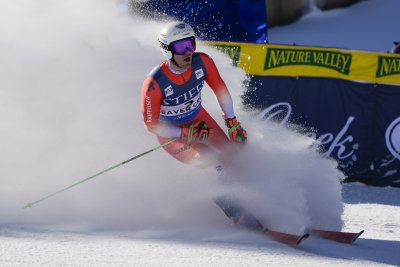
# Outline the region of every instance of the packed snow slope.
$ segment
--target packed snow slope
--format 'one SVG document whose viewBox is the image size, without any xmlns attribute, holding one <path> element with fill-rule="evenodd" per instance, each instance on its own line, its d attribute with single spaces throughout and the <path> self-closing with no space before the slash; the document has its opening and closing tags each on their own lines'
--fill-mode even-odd
<svg viewBox="0 0 400 267">
<path fill-rule="evenodd" d="M 54 265 L 113 266 L 174 265 L 197 266 L 206 264 L 247 266 L 284 265 L 312 266 L 329 265 L 399 265 L 399 199 L 397 190 L 369 188 L 359 185 L 340 186 L 341 173 L 336 170 L 334 162 L 321 158 L 310 148 L 310 140 L 278 126 L 255 120 L 253 114 L 242 111 L 240 105 L 241 85 L 245 75 L 241 70 L 233 68 L 225 56 L 204 46 L 198 48 L 214 58 L 233 96 L 238 116 L 249 133 L 249 144 L 233 158 L 240 171 L 228 173 L 236 182 L 228 188 L 220 186 L 213 168 L 202 170 L 176 162 L 163 151 L 159 150 L 44 201 L 29 209 L 21 209 L 27 204 L 158 145 L 153 135 L 144 130 L 140 110 L 140 86 L 148 72 L 163 60 L 155 39 L 163 24 L 125 15 L 111 0 L 25 1 L 4 0 L 0 6 L 0 80 L 2 85 L 0 92 L 2 153 L 0 163 L 0 266 Z M 211 200 L 214 196 L 227 193 L 234 194 L 270 228 L 299 234 L 309 227 L 322 227 L 355 231 L 365 229 L 366 233 L 354 246 L 348 246 L 311 238 L 297 249 L 286 247 L 256 234 L 235 228 Z M 223 126 L 214 96 L 205 88 L 204 105 Z M 374 8 L 380 1 L 366 1 L 352 7 Z M 280 32 L 278 28 L 270 32 L 270 40 L 274 42 L 274 32 Z M 293 26 L 281 27 L 282 31 L 297 27 Z"/>
<path fill-rule="evenodd" d="M 388 188 L 370 188 L 360 185 L 345 185 L 343 197 L 346 204 L 344 215 L 346 223 L 345 230 L 357 231 L 363 228 L 366 232 L 354 245 L 347 245 L 321 240 L 312 237 L 306 240 L 298 248 L 292 248 L 267 239 L 254 233 L 220 224 L 187 226 L 179 229 L 159 230 L 150 229 L 139 231 L 96 231 L 68 229 L 64 227 L 12 224 L 2 225 L 0 229 L 0 266 L 168 266 L 362 266 L 399 266 L 400 262 L 399 250 L 400 246 L 399 222 L 400 218 L 400 202 L 398 196 L 398 189 Z"/>
</svg>

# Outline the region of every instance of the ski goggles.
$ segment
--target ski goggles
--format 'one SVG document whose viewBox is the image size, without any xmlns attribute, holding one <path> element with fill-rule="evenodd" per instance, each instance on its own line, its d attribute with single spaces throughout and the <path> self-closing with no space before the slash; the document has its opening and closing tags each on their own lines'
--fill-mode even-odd
<svg viewBox="0 0 400 267">
<path fill-rule="evenodd" d="M 192 38 L 188 38 L 174 42 L 170 44 L 170 48 L 173 53 L 177 55 L 184 55 L 188 50 L 192 52 L 194 52 L 196 48 L 196 42 L 194 37 L 190 37 Z"/>
</svg>

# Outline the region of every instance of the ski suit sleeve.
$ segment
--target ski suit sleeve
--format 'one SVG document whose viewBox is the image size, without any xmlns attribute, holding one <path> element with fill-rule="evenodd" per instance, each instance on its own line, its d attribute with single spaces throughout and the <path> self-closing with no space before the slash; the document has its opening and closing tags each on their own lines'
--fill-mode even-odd
<svg viewBox="0 0 400 267">
<path fill-rule="evenodd" d="M 143 120 L 146 129 L 151 132 L 159 136 L 170 138 L 176 138 L 180 137 L 181 133 L 181 129 L 173 124 L 165 123 L 159 120 L 159 116 L 161 107 L 162 99 L 162 94 L 158 84 L 152 77 L 147 77 L 144 81 L 142 87 L 141 104 L 141 108 Z"/>
<path fill-rule="evenodd" d="M 216 96 L 218 102 L 225 116 L 229 118 L 233 118 L 234 116 L 233 101 L 225 83 L 222 79 L 216 66 L 212 58 L 207 55 L 208 54 L 203 53 L 199 53 L 202 61 L 206 69 L 206 74 L 205 81 L 210 87 L 213 91 Z"/>
</svg>

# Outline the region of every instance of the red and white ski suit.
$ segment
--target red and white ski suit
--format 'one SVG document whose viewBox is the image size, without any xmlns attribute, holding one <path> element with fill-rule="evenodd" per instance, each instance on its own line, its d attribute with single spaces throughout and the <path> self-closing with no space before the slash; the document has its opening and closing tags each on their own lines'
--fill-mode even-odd
<svg viewBox="0 0 400 267">
<path fill-rule="evenodd" d="M 182 74 L 176 74 L 171 71 L 166 60 L 163 62 L 152 71 L 145 79 L 142 86 L 142 96 L 141 101 L 143 121 L 147 130 L 157 135 L 158 139 L 161 144 L 173 139 L 180 138 L 181 134 L 181 127 L 185 127 L 197 122 L 204 121 L 209 128 L 211 128 L 210 134 L 205 143 L 193 143 L 189 146 L 182 140 L 178 140 L 169 145 L 164 148 L 167 152 L 180 161 L 186 163 L 192 163 L 196 159 L 201 159 L 202 155 L 214 150 L 222 150 L 225 145 L 229 143 L 229 139 L 213 118 L 209 114 L 201 105 L 201 92 L 205 81 L 213 91 L 222 110 L 225 115 L 230 118 L 234 117 L 233 104 L 231 96 L 215 65 L 214 61 L 207 55 L 203 53 L 195 52 L 192 58 L 192 67 L 188 69 Z"/>
</svg>

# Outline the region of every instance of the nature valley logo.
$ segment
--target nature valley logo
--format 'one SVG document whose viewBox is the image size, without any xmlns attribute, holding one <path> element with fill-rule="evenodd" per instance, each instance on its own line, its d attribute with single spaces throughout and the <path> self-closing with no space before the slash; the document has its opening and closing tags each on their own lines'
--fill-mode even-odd
<svg viewBox="0 0 400 267">
<path fill-rule="evenodd" d="M 224 53 L 228 55 L 232 60 L 233 65 L 236 66 L 238 65 L 240 56 L 241 48 L 240 46 L 222 45 L 212 45 L 214 46 L 219 50 Z"/>
<path fill-rule="evenodd" d="M 266 70 L 284 66 L 305 65 L 321 67 L 332 69 L 340 73 L 344 74 L 349 75 L 351 62 L 352 60 L 352 55 L 350 54 L 340 52 L 336 52 L 325 50 L 312 50 L 292 49 L 272 48 L 268 48 L 264 68 Z"/>
<path fill-rule="evenodd" d="M 400 57 L 391 57 L 379 56 L 378 59 L 378 66 L 377 70 L 376 75 L 377 78 L 391 75 L 400 74 Z"/>
</svg>

